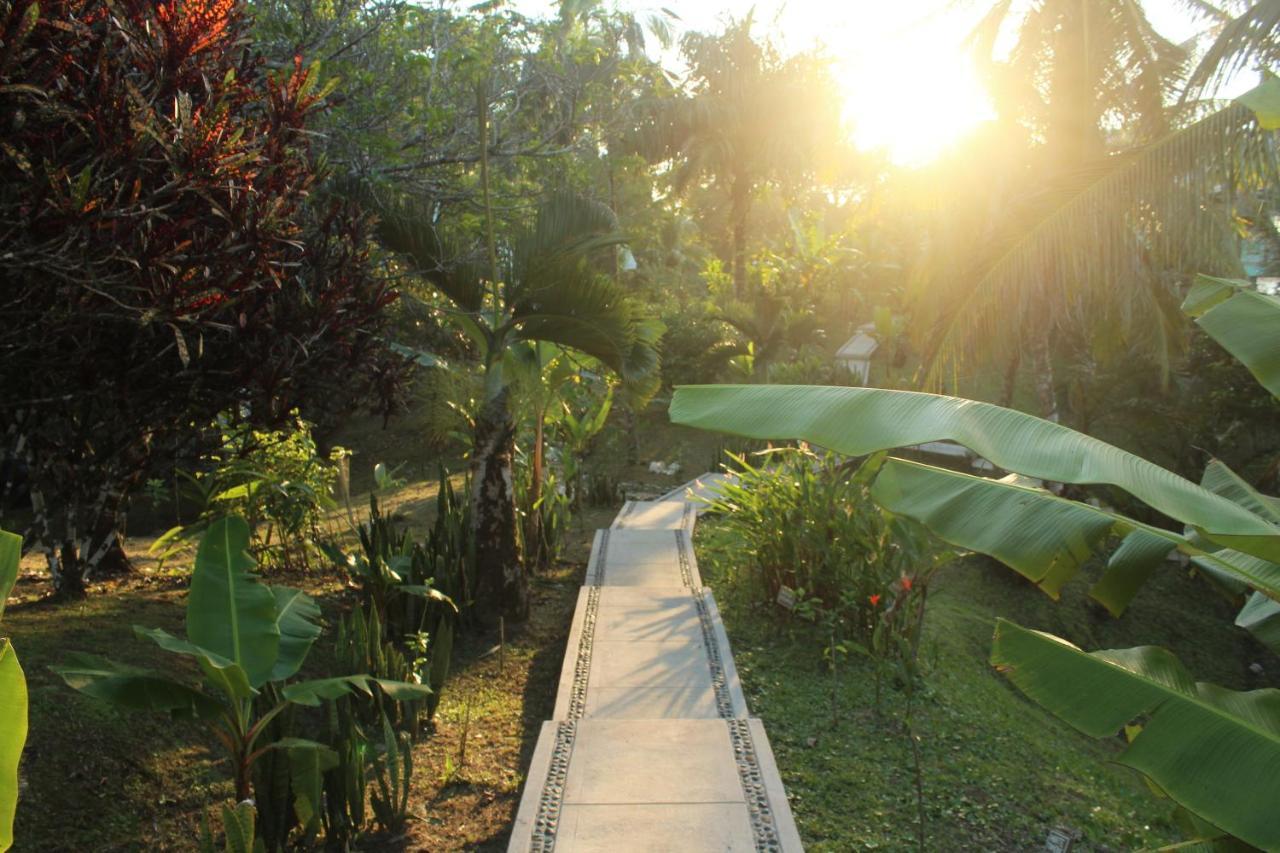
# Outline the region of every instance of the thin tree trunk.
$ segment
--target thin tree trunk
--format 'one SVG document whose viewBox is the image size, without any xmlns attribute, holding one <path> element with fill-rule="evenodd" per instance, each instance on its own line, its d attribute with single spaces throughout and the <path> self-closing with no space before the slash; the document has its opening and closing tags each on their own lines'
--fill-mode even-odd
<svg viewBox="0 0 1280 853">
<path fill-rule="evenodd" d="M 544 539 L 545 531 L 543 527 L 541 509 L 538 505 L 542 495 L 544 460 L 544 441 L 545 421 L 544 412 L 540 407 L 535 416 L 535 432 L 531 472 L 531 479 L 529 495 L 529 534 L 526 538 L 526 548 L 532 552 L 531 561 L 533 566 L 542 566 L 549 555 Z"/>
<path fill-rule="evenodd" d="M 732 227 L 732 275 L 735 297 L 739 299 L 746 299 L 746 232 L 750 190 L 746 178 L 739 176 L 733 180 L 731 205 Z"/>
<path fill-rule="evenodd" d="M 1047 330 L 1043 333 L 1030 335 L 1036 393 L 1041 417 L 1054 422 L 1059 421 L 1059 416 L 1054 377 Z"/>
<path fill-rule="evenodd" d="M 480 605 L 490 612 L 518 621 L 527 618 L 529 609 L 527 578 L 518 539 L 513 477 L 514 436 L 515 430 L 509 407 L 509 391 L 505 388 L 483 403 L 476 419 L 471 467 L 472 483 L 472 519 Z"/>
<path fill-rule="evenodd" d="M 999 404 L 1008 409 L 1012 404 L 1015 392 L 1018 374 L 1021 363 L 1021 350 L 1015 347 L 1006 365 L 1001 396 Z"/>
</svg>

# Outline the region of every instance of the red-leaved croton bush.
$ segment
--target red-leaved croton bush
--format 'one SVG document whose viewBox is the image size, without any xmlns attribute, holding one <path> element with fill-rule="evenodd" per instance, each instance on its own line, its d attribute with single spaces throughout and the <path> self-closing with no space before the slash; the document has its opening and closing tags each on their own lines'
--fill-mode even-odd
<svg viewBox="0 0 1280 853">
<path fill-rule="evenodd" d="M 269 69 L 251 47 L 243 4 L 234 0 L 40 0 L 0 0 L 0 375 L 0 429 L 5 435 L 0 482 L 9 504 L 21 486 L 32 498 L 33 520 L 27 543 L 44 547 L 57 588 L 74 593 L 100 563 L 123 560 L 118 538 L 126 494 L 157 458 L 170 458 L 219 412 L 233 410 L 265 424 L 299 407 L 314 420 L 370 397 L 387 401 L 396 389 L 399 367 L 382 343 L 383 309 L 396 295 L 371 272 L 365 219 L 357 210 L 318 191 L 324 175 L 312 154 L 307 121 L 324 106 L 324 91 L 301 56 L 289 68 Z"/>
</svg>

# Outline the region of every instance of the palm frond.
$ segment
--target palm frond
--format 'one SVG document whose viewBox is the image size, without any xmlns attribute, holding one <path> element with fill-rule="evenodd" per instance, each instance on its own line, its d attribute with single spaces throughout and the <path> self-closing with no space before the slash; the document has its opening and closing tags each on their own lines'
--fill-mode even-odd
<svg viewBox="0 0 1280 853">
<path fill-rule="evenodd" d="M 1280 58 L 1280 0 L 1259 0 L 1256 4 L 1225 24 L 1188 79 L 1186 90 L 1187 97 L 1197 97 L 1252 63 L 1267 66 L 1274 65 Z"/>
<path fill-rule="evenodd" d="M 983 255 L 953 291 L 936 302 L 922 378 L 926 386 L 936 387 L 940 376 L 978 350 L 989 350 L 1008 337 L 1005 327 L 1040 324 L 1040 332 L 1074 314 L 1119 326 L 1127 342 L 1152 352 L 1177 340 L 1177 280 L 1167 272 L 1204 267 L 1239 274 L 1239 256 L 1231 210 L 1237 188 L 1260 186 L 1277 175 L 1276 149 L 1271 134 L 1262 132 L 1253 112 L 1237 102 L 1135 152 L 1110 157 L 1047 187 L 1003 218 L 1008 224 L 992 238 Z"/>
<path fill-rule="evenodd" d="M 455 248 L 445 246 L 434 225 L 438 212 L 434 202 L 413 197 L 385 188 L 375 188 L 366 183 L 350 181 L 343 187 L 343 194 L 358 200 L 362 206 L 377 215 L 376 235 L 385 247 L 410 259 L 416 273 L 431 283 L 464 311 L 477 312 L 483 308 L 485 293 L 480 265 Z"/>
</svg>

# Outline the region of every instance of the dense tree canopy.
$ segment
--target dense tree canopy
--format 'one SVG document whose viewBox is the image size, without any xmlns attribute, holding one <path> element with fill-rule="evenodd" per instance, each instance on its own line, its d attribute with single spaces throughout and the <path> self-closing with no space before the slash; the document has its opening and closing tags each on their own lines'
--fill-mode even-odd
<svg viewBox="0 0 1280 853">
<path fill-rule="evenodd" d="M 173 450 L 221 411 L 269 423 L 297 407 L 341 407 L 393 387 L 395 368 L 379 339 L 381 311 L 396 294 L 370 273 L 365 219 L 347 204 L 318 195 L 319 177 L 306 126 L 324 98 L 300 56 L 287 68 L 269 72 L 248 42 L 244 9 L 234 2 L 124 3 L 69 1 L 7 4 L 0 22 L 0 111 L 7 123 L 0 163 L 0 225 L 6 249 L 3 270 L 6 322 L 0 338 L 4 425 L 11 472 L 24 465 L 36 511 L 33 536 L 46 550 L 57 587 L 73 592 L 106 556 L 121 558 L 117 543 L 126 497 L 156 454 Z"/>
</svg>

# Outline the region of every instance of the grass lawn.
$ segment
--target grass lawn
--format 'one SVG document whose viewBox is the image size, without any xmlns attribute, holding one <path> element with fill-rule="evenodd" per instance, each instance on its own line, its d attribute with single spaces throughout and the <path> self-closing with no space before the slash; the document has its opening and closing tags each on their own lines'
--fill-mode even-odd
<svg viewBox="0 0 1280 853">
<path fill-rule="evenodd" d="M 1114 763 L 1122 742 L 1090 740 L 1026 700 L 986 663 L 996 615 L 1064 636 L 1087 649 L 1155 644 L 1173 649 L 1199 678 L 1239 689 L 1263 686 L 1247 667 L 1258 660 L 1274 681 L 1280 662 L 1231 625 L 1232 609 L 1173 565 L 1144 589 L 1125 616 L 1117 621 L 1086 599 L 1087 582 L 1078 578 L 1056 603 L 1007 569 L 982 557 L 970 557 L 942 570 L 931 592 L 923 648 L 926 687 L 915 701 L 914 727 L 920 741 L 928 850 L 1041 850 L 1051 827 L 1063 827 L 1083 834 L 1074 850 L 1128 850 L 1159 846 L 1178 839 L 1170 818 L 1171 802 L 1157 798 L 1136 773 Z M 743 591 L 720 584 L 730 561 L 738 560 L 736 543 L 708 515 L 700 522 L 696 546 L 702 577 L 717 593 L 751 712 L 764 719 L 805 845 L 812 851 L 890 850 L 915 849 L 918 825 L 912 753 L 902 725 L 906 705 L 901 691 L 886 688 L 882 716 L 875 714 L 872 668 L 856 660 L 842 664 L 835 687 L 821 655 L 825 640 L 806 624 L 779 621 L 776 609 L 754 604 Z"/>
</svg>

